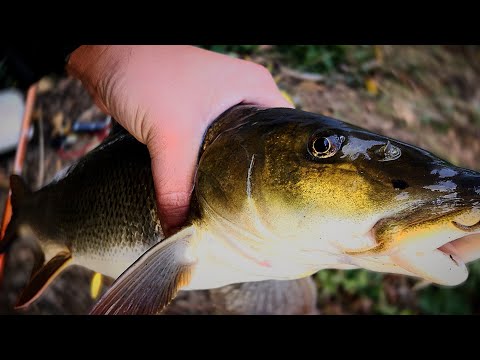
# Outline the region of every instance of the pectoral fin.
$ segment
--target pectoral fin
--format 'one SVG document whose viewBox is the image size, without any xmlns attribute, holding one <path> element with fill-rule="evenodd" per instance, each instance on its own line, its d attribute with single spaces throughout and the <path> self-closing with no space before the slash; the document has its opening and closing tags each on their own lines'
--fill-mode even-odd
<svg viewBox="0 0 480 360">
<path fill-rule="evenodd" d="M 211 290 L 211 298 L 214 302 L 219 313 L 228 314 L 271 315 L 287 315 L 316 314 L 316 309 L 317 289 L 311 277 L 301 278 L 303 279 L 281 281 L 271 280 L 230 285 L 217 289 Z"/>
<path fill-rule="evenodd" d="M 189 283 L 192 271 L 197 259 L 192 255 L 193 251 L 192 245 L 194 232 L 193 227 L 188 227 L 162 242 L 155 245 L 146 252 L 117 279 L 112 286 L 95 305 L 89 314 L 98 315 L 107 314 L 116 315 L 155 314 L 160 312 L 176 295 L 180 288 Z"/>
<path fill-rule="evenodd" d="M 42 267 L 39 268 L 32 276 L 30 281 L 20 296 L 15 306 L 15 309 L 25 308 L 38 298 L 41 294 L 48 286 L 69 264 L 72 259 L 71 254 L 67 252 L 61 252 Z"/>
</svg>

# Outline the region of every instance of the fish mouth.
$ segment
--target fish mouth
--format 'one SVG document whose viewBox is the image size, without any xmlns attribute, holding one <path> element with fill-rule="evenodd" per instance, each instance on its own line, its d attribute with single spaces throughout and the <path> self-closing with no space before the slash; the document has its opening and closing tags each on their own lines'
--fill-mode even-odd
<svg viewBox="0 0 480 360">
<path fill-rule="evenodd" d="M 469 234 L 446 243 L 437 249 L 450 257 L 452 261 L 456 262 L 460 261 L 466 264 L 480 258 L 480 220 L 472 225 L 467 225 L 454 221 L 451 222 L 456 228 Z"/>
<path fill-rule="evenodd" d="M 459 223 L 455 221 L 452 221 L 453 225 L 460 229 L 461 230 L 468 232 L 471 232 L 476 231 L 480 229 L 480 219 L 478 222 L 472 225 L 466 225 Z"/>
<path fill-rule="evenodd" d="M 418 223 L 401 225 L 396 223 L 397 219 L 384 219 L 375 226 L 370 233 L 376 245 L 372 248 L 353 252 L 350 254 L 368 259 L 382 258 L 392 265 L 402 269 L 398 272 L 419 277 L 437 284 L 449 286 L 458 285 L 466 280 L 468 276 L 468 269 L 466 264 L 480 258 L 480 209 L 474 208 L 461 212 L 457 211 Z M 380 231 L 384 229 L 390 229 L 391 231 Z"/>
<path fill-rule="evenodd" d="M 468 272 L 467 263 L 476 260 L 480 257 L 480 213 L 478 209 L 474 209 L 456 217 L 456 219 L 445 222 L 440 221 L 436 224 L 436 228 L 430 235 L 426 234 L 421 242 L 415 243 L 415 241 L 399 250 L 395 253 L 391 255 L 392 260 L 397 264 L 406 270 L 425 279 L 441 285 L 453 286 L 458 285 L 466 280 L 468 276 Z M 435 227 L 430 226 L 431 230 Z"/>
</svg>

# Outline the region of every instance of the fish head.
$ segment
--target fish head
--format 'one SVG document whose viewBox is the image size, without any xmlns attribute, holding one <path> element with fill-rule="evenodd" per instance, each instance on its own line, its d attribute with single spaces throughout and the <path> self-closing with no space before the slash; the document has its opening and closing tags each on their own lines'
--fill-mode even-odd
<svg viewBox="0 0 480 360">
<path fill-rule="evenodd" d="M 260 232 L 266 237 L 281 239 L 289 248 L 311 254 L 330 253 L 329 264 L 317 264 L 322 268 L 328 267 L 337 268 L 359 267 L 375 271 L 407 274 L 445 285 L 458 285 L 469 276 L 465 263 L 480 258 L 480 174 L 474 171 L 457 167 L 420 148 L 366 130 L 336 119 L 292 109 L 268 109 L 259 112 L 250 118 L 249 123 L 224 134 L 223 145 L 229 148 L 223 161 L 235 164 L 234 171 L 217 178 L 217 184 L 226 184 L 233 197 L 227 199 L 221 212 L 233 222 L 241 222 L 252 232 Z M 241 218 L 238 213 L 249 214 L 250 219 Z"/>
</svg>

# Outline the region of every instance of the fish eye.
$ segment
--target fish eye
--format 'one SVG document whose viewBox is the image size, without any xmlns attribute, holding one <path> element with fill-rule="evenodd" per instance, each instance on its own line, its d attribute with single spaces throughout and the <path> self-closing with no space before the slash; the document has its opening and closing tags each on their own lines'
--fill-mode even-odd
<svg viewBox="0 0 480 360">
<path fill-rule="evenodd" d="M 309 151 L 311 155 L 317 158 L 328 158 L 336 154 L 345 139 L 343 136 L 331 135 L 326 135 L 316 134 L 310 139 L 309 146 Z"/>
<path fill-rule="evenodd" d="M 314 150 L 315 155 L 320 155 L 328 153 L 331 147 L 331 142 L 328 138 L 322 137 L 314 140 L 312 146 L 313 152 Z"/>
</svg>

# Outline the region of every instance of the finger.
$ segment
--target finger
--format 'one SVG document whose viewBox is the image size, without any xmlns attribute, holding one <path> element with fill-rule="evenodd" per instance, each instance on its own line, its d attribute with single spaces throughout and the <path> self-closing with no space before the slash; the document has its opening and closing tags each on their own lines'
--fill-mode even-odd
<svg viewBox="0 0 480 360">
<path fill-rule="evenodd" d="M 187 131 L 180 139 L 178 136 L 162 136 L 162 148 L 169 151 L 151 151 L 152 157 L 152 172 L 154 180 L 158 210 L 162 227 L 166 235 L 169 235 L 184 223 L 188 215 L 190 200 L 193 188 L 193 182 L 199 145 L 192 140 L 193 134 L 190 138 Z"/>
</svg>

